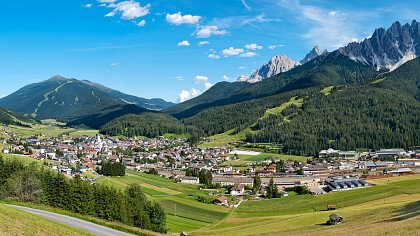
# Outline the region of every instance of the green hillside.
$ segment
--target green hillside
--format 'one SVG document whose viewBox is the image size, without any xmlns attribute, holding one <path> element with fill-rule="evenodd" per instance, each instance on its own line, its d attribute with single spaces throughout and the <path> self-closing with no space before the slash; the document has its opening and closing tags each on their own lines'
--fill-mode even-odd
<svg viewBox="0 0 420 236">
<path fill-rule="evenodd" d="M 333 85 L 339 85 L 346 84 L 350 85 L 359 84 L 364 84 L 378 73 L 372 67 L 358 63 L 343 55 L 338 53 L 331 53 L 319 57 L 301 66 L 296 67 L 289 71 L 264 80 L 260 82 L 248 85 L 235 91 L 230 89 L 226 96 L 216 96 L 212 98 L 205 93 L 184 103 L 181 103 L 165 111 L 178 118 L 182 119 L 191 117 L 207 109 L 239 103 L 270 96 L 286 92 L 291 91 L 315 87 L 325 87 Z M 236 87 L 238 82 L 235 82 L 230 85 L 223 84 L 224 87 Z M 223 85 L 214 85 L 218 88 Z M 209 92 L 213 91 L 210 88 Z"/>
<path fill-rule="evenodd" d="M 148 112 L 138 115 L 134 115 L 134 114 L 123 116 L 112 121 L 101 127 L 100 132 L 107 135 L 116 136 L 121 135 L 130 137 L 137 136 L 157 137 L 168 133 L 177 134 L 182 134 L 191 133 L 197 130 L 193 127 L 188 127 L 183 124 L 178 120 L 166 114 L 162 113 L 156 113 Z"/>
<path fill-rule="evenodd" d="M 128 103 L 137 105 L 137 106 L 152 110 L 160 110 L 174 106 L 175 104 L 171 102 L 168 102 L 162 99 L 158 98 L 147 99 L 127 94 L 121 92 L 107 87 L 100 84 L 85 80 L 82 81 L 82 82 L 95 87 L 108 94 L 112 96 Z"/>
<path fill-rule="evenodd" d="M 33 235 L 42 236 L 59 235 L 68 236 L 75 235 L 73 236 L 84 235 L 92 235 L 84 231 L 73 228 L 62 224 L 56 223 L 38 216 L 8 207 L 0 204 L 0 235 Z"/>
<path fill-rule="evenodd" d="M 8 96 L 0 99 L 0 105 L 12 111 L 38 120 L 49 119 L 54 119 L 65 123 L 76 120 L 73 124 L 77 124 L 87 125 L 93 128 L 98 128 L 107 122 L 120 116 L 132 113 L 140 113 L 147 110 L 134 105 L 130 105 L 123 101 L 110 95 L 95 87 L 74 79 L 69 79 L 59 76 L 55 76 L 50 79 L 39 83 L 28 85 Z"/>
</svg>

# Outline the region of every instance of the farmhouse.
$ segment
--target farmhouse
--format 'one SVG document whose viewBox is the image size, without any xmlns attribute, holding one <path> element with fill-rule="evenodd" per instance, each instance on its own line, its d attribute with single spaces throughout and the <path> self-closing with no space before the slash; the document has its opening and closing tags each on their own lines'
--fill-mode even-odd
<svg viewBox="0 0 420 236">
<path fill-rule="evenodd" d="M 220 197 L 214 200 L 213 203 L 217 205 L 227 205 L 228 203 L 227 198 L 224 196 L 220 196 Z"/>
<path fill-rule="evenodd" d="M 242 195 L 244 192 L 244 185 L 242 184 L 237 184 L 230 188 L 230 194 L 235 196 L 239 195 Z"/>
</svg>

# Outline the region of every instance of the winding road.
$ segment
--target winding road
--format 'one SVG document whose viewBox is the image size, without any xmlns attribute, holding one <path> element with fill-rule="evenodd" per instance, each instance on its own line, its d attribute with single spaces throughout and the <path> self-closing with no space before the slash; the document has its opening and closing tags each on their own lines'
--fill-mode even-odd
<svg viewBox="0 0 420 236">
<path fill-rule="evenodd" d="M 86 231 L 95 235 L 102 236 L 133 236 L 130 234 L 112 229 L 76 218 L 68 216 L 41 210 L 20 206 L 6 204 L 4 205 L 30 213 L 37 215 L 55 222 L 59 223 Z"/>
</svg>

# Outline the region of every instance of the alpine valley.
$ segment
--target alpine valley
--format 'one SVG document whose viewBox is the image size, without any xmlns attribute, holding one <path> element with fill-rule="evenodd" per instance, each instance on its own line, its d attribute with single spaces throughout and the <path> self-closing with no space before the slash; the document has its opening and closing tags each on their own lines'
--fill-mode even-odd
<svg viewBox="0 0 420 236">
<path fill-rule="evenodd" d="M 68 236 L 91 235 L 203 236 L 309 235 L 322 236 L 389 235 L 420 236 L 420 22 L 409 19 L 419 15 L 420 1 L 306 1 L 300 0 L 174 1 L 118 0 L 42 1 L 4 1 L 1 24 L 0 103 L 0 235 Z"/>
<path fill-rule="evenodd" d="M 86 126 L 97 129 L 104 134 L 134 136 L 158 136 L 168 132 L 181 134 L 190 133 L 202 137 L 225 133 L 237 137 L 241 141 L 276 144 L 284 154 L 315 155 L 319 150 L 331 147 L 344 150 L 359 148 L 367 149 L 401 147 L 406 148 L 414 146 L 420 142 L 420 79 L 420 61 L 417 57 L 420 53 L 420 24 L 414 20 L 411 24 L 393 23 L 389 29 L 377 29 L 371 37 L 359 42 L 353 42 L 332 52 L 323 51 L 317 46 L 299 62 L 282 55 L 274 57 L 249 77 L 243 76 L 236 82 L 221 82 L 215 85 L 199 96 L 176 105 L 159 99 L 149 100 L 126 94 L 86 80 L 69 79 L 59 76 L 55 76 L 48 80 L 27 86 L 0 100 L 0 106 L 18 114 L 36 120 L 54 119 L 70 126 Z"/>
</svg>

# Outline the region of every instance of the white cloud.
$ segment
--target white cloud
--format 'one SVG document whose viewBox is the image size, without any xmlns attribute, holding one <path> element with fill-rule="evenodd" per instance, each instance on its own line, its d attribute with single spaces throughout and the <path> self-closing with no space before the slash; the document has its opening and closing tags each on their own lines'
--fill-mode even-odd
<svg viewBox="0 0 420 236">
<path fill-rule="evenodd" d="M 90 8 L 94 5 L 92 4 L 86 4 L 82 6 L 85 8 Z"/>
<path fill-rule="evenodd" d="M 255 52 L 246 52 L 241 54 L 238 56 L 243 57 L 249 57 L 247 58 L 252 57 L 253 57 L 257 55 Z"/>
<path fill-rule="evenodd" d="M 121 14 L 121 18 L 125 20 L 131 20 L 145 16 L 149 14 L 149 12 L 151 5 L 149 4 L 143 7 L 140 4 L 140 3 L 133 0 L 130 0 L 121 2 L 115 4 L 115 3 L 109 1 L 109 3 L 112 3 L 107 6 L 114 9 L 114 10 L 106 15 L 108 17 L 113 16 L 119 13 Z"/>
<path fill-rule="evenodd" d="M 207 41 L 200 41 L 198 44 L 198 46 L 202 46 L 207 45 L 210 43 Z"/>
<path fill-rule="evenodd" d="M 106 14 L 105 17 L 111 17 L 115 16 L 115 12 L 110 12 Z"/>
<path fill-rule="evenodd" d="M 247 68 L 248 67 L 241 66 L 238 68 L 242 70 Z"/>
<path fill-rule="evenodd" d="M 340 12 L 338 11 L 330 11 L 329 14 L 329 16 L 335 16 Z"/>
<path fill-rule="evenodd" d="M 213 86 L 211 83 L 207 82 L 204 84 L 206 90 L 207 90 Z"/>
<path fill-rule="evenodd" d="M 247 11 L 251 12 L 252 10 L 246 2 L 245 0 L 241 0 L 242 3 L 247 10 Z"/>
<path fill-rule="evenodd" d="M 279 45 L 269 45 L 268 48 L 270 49 L 274 49 L 278 47 L 282 47 L 285 45 L 281 44 Z"/>
<path fill-rule="evenodd" d="M 112 3 L 116 2 L 116 0 L 98 0 L 99 3 Z"/>
<path fill-rule="evenodd" d="M 322 48 L 333 50 L 349 43 L 351 39 L 357 37 L 358 26 L 354 24 L 358 19 L 357 14 L 350 16 L 352 19 L 350 20 L 345 17 L 337 17 L 340 15 L 344 16 L 347 14 L 335 10 L 318 7 L 310 5 L 304 5 L 299 1 L 278 0 L 278 5 L 288 10 L 295 15 L 294 18 L 298 19 L 298 23 L 307 29 L 307 32 L 302 34 L 302 37 L 309 40 L 310 45 L 318 45 Z M 375 15 L 374 10 L 372 10 L 372 14 Z M 365 15 L 363 19 L 367 19 Z"/>
<path fill-rule="evenodd" d="M 116 66 L 122 64 L 119 62 L 114 62 L 109 65 L 113 66 Z"/>
<path fill-rule="evenodd" d="M 227 49 L 224 49 L 222 52 L 225 57 L 234 56 L 238 55 L 244 52 L 245 51 L 241 48 L 237 48 L 231 47 Z"/>
<path fill-rule="evenodd" d="M 178 46 L 190 46 L 190 45 L 189 41 L 185 40 L 184 40 L 180 42 L 179 41 Z"/>
<path fill-rule="evenodd" d="M 208 25 L 206 26 L 201 26 L 196 30 L 195 34 L 197 38 L 208 38 L 213 35 L 224 35 L 228 33 L 228 31 L 226 30 L 219 29 L 219 27 L 217 26 Z"/>
<path fill-rule="evenodd" d="M 175 79 L 177 79 L 179 81 L 184 81 L 184 77 L 182 76 L 176 76 Z"/>
<path fill-rule="evenodd" d="M 137 26 L 142 27 L 146 25 L 146 21 L 144 20 L 142 20 L 136 24 Z"/>
<path fill-rule="evenodd" d="M 206 76 L 198 75 L 197 77 L 196 75 L 194 79 L 195 83 L 204 83 L 208 81 L 208 77 Z"/>
<path fill-rule="evenodd" d="M 208 83 L 208 77 L 206 76 L 199 75 L 194 77 L 195 86 L 199 86 L 198 90 L 196 87 L 195 89 L 195 87 L 190 90 L 182 90 L 179 95 L 179 102 L 183 102 L 190 99 L 198 96 L 208 89 L 213 86 L 209 81 Z"/>
<path fill-rule="evenodd" d="M 170 23 L 175 25 L 188 24 L 196 24 L 201 18 L 201 16 L 197 16 L 187 15 L 182 16 L 182 13 L 180 12 L 172 14 L 166 14 L 166 21 Z"/>
<path fill-rule="evenodd" d="M 245 45 L 245 48 L 251 50 L 255 50 L 259 49 L 257 50 L 263 49 L 263 46 L 257 45 L 259 44 L 251 43 L 253 44 L 249 44 Z"/>
<path fill-rule="evenodd" d="M 212 53 L 208 55 L 208 58 L 215 59 L 220 59 L 220 56 L 216 54 L 215 54 Z"/>
<path fill-rule="evenodd" d="M 234 78 L 231 78 L 226 75 L 223 75 L 223 80 L 226 81 L 234 81 Z"/>
<path fill-rule="evenodd" d="M 183 102 L 195 97 L 196 97 L 202 93 L 201 91 L 195 88 L 190 89 L 192 90 L 182 90 L 179 95 L 179 102 Z"/>
</svg>

